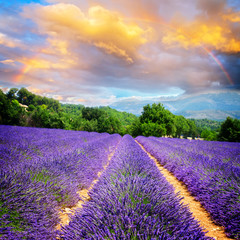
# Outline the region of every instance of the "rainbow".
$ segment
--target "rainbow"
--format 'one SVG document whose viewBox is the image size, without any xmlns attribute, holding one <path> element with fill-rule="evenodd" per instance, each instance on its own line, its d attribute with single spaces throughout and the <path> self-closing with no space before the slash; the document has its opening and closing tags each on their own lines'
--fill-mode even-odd
<svg viewBox="0 0 240 240">
<path fill-rule="evenodd" d="M 20 83 L 23 76 L 30 71 L 32 67 L 29 65 L 25 64 L 20 71 L 19 74 L 16 75 L 14 79 L 14 82 L 19 83 Z"/>
<path fill-rule="evenodd" d="M 209 50 L 209 49 L 202 45 L 198 46 L 203 49 L 214 61 L 219 67 L 224 74 L 226 78 L 231 85 L 234 85 L 234 83 L 228 72 L 226 70 L 223 65 L 218 58 L 214 55 L 212 51 Z M 27 73 L 32 69 L 32 66 L 25 63 L 19 74 L 17 74 L 14 80 L 15 82 L 20 83 L 23 76 Z M 160 21 L 154 20 L 143 19 L 139 19 L 135 18 L 134 20 L 141 21 L 156 23 L 160 25 L 162 25 L 172 30 L 176 31 L 178 29 L 173 26 L 165 22 L 161 19 Z M 191 39 L 191 36 L 187 36 L 185 37 L 190 37 Z M 35 58 L 36 57 L 32 58 L 35 59 Z"/>
<path fill-rule="evenodd" d="M 205 50 L 211 58 L 215 61 L 222 71 L 228 80 L 231 85 L 234 85 L 234 83 L 228 72 L 226 70 L 220 61 L 210 50 L 203 46 L 200 47 Z"/>
<path fill-rule="evenodd" d="M 209 49 L 202 45 L 198 46 L 203 49 L 214 61 L 217 64 L 224 74 L 226 78 L 231 85 L 234 85 L 234 83 L 228 72 L 226 70 L 223 65 L 220 61 Z M 177 28 L 165 22 L 161 19 L 159 21 L 155 20 L 144 19 L 144 21 L 142 18 L 142 21 L 150 23 L 148 22 L 150 22 L 165 26 L 166 27 L 172 30 L 177 31 Z M 186 37 L 191 38 L 191 36 L 186 35 Z M 141 19 L 137 19 L 135 20 L 141 21 Z"/>
</svg>

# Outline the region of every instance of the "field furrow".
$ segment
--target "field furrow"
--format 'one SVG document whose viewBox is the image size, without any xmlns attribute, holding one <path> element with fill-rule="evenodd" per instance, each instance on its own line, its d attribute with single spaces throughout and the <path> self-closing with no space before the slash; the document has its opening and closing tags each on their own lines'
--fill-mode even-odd
<svg viewBox="0 0 240 240">
<path fill-rule="evenodd" d="M 107 164 L 109 155 L 115 148 L 121 137 L 117 135 L 70 131 L 59 130 L 55 129 L 44 129 L 4 126 L 0 126 L 0 161 L 1 165 L 0 178 L 0 237 L 5 240 L 28 239 L 56 239 L 56 226 L 59 225 L 59 213 L 61 209 L 70 208 L 76 205 L 80 198 L 77 192 L 83 189 L 88 189 L 92 183 L 98 176 L 98 172 L 103 170 L 103 166 Z"/>
<path fill-rule="evenodd" d="M 151 137 L 147 138 L 142 136 L 136 138 L 150 154 L 154 156 L 160 164 L 173 173 L 176 178 L 184 183 L 187 187 L 189 191 L 201 204 L 207 211 L 210 215 L 212 220 L 217 224 L 224 227 L 226 235 L 235 239 L 240 239 L 240 154 L 240 143 L 211 142 L 161 138 Z"/>
<path fill-rule="evenodd" d="M 0 240 L 41 239 L 81 240 L 85 239 L 100 240 L 104 239 L 115 240 L 200 240 L 214 239 L 218 240 L 233 239 L 240 239 L 240 145 L 236 143 L 223 143 L 151 137 L 147 138 L 140 136 L 135 139 L 128 135 L 122 137 L 117 134 L 111 134 L 101 133 L 18 127 L 0 125 Z"/>
<path fill-rule="evenodd" d="M 210 239 L 205 234 L 186 206 L 181 203 L 179 197 L 174 193 L 174 189 L 165 179 L 158 169 L 154 162 L 130 136 L 124 136 L 118 147 L 106 172 L 103 173 L 99 180 L 89 193 L 91 199 L 80 209 L 78 209 L 68 225 L 63 227 L 62 232 L 58 238 L 66 240 L 75 239 L 116 239 L 120 240 L 143 239 L 180 239 L 178 240 Z"/>
<path fill-rule="evenodd" d="M 193 215 L 193 216 L 199 223 L 201 227 L 207 231 L 206 236 L 212 237 L 213 238 L 217 240 L 222 240 L 233 239 L 228 237 L 227 237 L 222 226 L 216 225 L 212 220 L 209 213 L 205 210 L 201 203 L 194 198 L 188 190 L 185 184 L 177 179 L 174 175 L 161 165 L 154 156 L 152 156 L 136 139 L 136 141 L 141 147 L 148 155 L 151 159 L 153 159 L 156 165 L 160 171 L 166 179 L 174 188 L 175 193 L 182 197 L 181 202 L 189 207 L 189 209 Z"/>
<path fill-rule="evenodd" d="M 104 171 L 106 170 L 109 164 L 117 146 L 116 147 L 108 156 L 108 159 L 107 163 L 103 166 L 103 170 L 99 171 L 97 174 L 97 179 L 94 180 L 88 189 L 83 189 L 78 191 L 77 194 L 78 194 L 80 199 L 76 204 L 76 205 L 70 208 L 64 208 L 64 209 L 60 211 L 59 218 L 60 216 L 60 222 L 56 227 L 57 230 L 60 230 L 62 226 L 69 224 L 71 218 L 79 208 L 82 208 L 82 205 L 88 201 L 90 199 L 89 192 L 99 180 L 99 179 Z"/>
</svg>

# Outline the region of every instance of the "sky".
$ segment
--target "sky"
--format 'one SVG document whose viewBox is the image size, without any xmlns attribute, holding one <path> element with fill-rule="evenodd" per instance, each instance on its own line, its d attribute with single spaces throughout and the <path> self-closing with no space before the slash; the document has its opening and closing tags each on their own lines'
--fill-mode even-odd
<svg viewBox="0 0 240 240">
<path fill-rule="evenodd" d="M 24 87 L 36 94 L 54 98 L 64 103 L 83 104 L 87 106 L 109 105 L 119 100 L 136 97 L 144 99 L 161 96 L 173 96 L 211 91 L 240 91 L 240 0 L 101 0 L 8 0 L 0 0 L 0 87 L 4 92 L 13 87 L 19 88 Z"/>
</svg>

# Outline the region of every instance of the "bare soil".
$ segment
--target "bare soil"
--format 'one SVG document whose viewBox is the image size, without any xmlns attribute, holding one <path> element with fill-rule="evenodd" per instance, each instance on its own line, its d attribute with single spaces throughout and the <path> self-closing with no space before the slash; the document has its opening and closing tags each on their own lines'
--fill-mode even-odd
<svg viewBox="0 0 240 240">
<path fill-rule="evenodd" d="M 185 184 L 177 179 L 175 176 L 161 165 L 159 163 L 156 158 L 146 151 L 144 147 L 137 141 L 136 141 L 141 147 L 155 163 L 160 171 L 164 176 L 169 183 L 174 186 L 175 192 L 176 193 L 178 193 L 180 197 L 184 198 L 180 201 L 184 204 L 187 205 L 192 213 L 193 217 L 198 221 L 200 225 L 204 230 L 205 231 L 207 231 L 206 236 L 212 237 L 213 238 L 217 240 L 222 240 L 233 239 L 228 237 L 227 237 L 222 226 L 216 225 L 211 219 L 210 215 L 201 204 L 201 203 L 194 198 L 188 190 Z"/>
<path fill-rule="evenodd" d="M 70 221 L 71 216 L 72 216 L 75 214 L 76 210 L 82 208 L 82 206 L 85 202 L 89 201 L 90 197 L 89 196 L 89 192 L 99 180 L 100 177 L 105 170 L 108 166 L 113 155 L 115 151 L 115 149 L 108 157 L 108 161 L 107 163 L 104 167 L 102 171 L 98 172 L 97 176 L 99 177 L 93 181 L 91 185 L 88 189 L 83 189 L 77 192 L 82 200 L 78 201 L 78 202 L 75 206 L 70 208 L 66 208 L 62 209 L 63 210 L 59 212 L 60 222 L 56 227 L 57 230 L 60 230 L 62 226 L 68 225 Z"/>
</svg>

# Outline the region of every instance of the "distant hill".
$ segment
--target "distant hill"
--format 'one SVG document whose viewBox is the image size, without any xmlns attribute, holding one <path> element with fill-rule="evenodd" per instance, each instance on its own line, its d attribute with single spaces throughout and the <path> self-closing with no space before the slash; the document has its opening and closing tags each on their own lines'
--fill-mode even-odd
<svg viewBox="0 0 240 240">
<path fill-rule="evenodd" d="M 206 119 L 190 119 L 194 121 L 199 133 L 200 133 L 205 129 L 207 129 L 213 131 L 219 131 L 220 127 L 221 129 L 221 124 L 224 122 L 220 121 L 217 121 Z"/>
<path fill-rule="evenodd" d="M 227 116 L 240 119 L 240 92 L 221 92 L 219 93 L 215 93 L 201 94 L 189 96 L 169 97 L 155 98 L 148 100 L 130 99 L 126 99 L 113 103 L 110 107 L 115 109 L 119 111 L 124 111 L 139 115 L 141 114 L 143 106 L 147 104 L 157 103 L 161 102 L 166 108 L 176 115 L 182 115 L 187 118 L 204 119 L 204 118 L 221 121 L 226 119 Z"/>
</svg>

